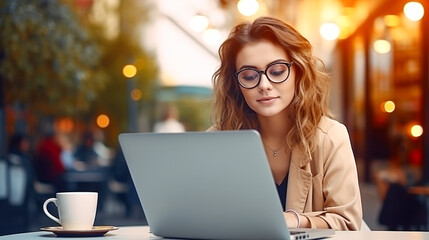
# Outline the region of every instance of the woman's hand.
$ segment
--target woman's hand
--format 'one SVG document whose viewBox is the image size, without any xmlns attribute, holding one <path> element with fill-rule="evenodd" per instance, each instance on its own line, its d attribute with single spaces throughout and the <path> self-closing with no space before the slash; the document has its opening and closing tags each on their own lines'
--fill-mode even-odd
<svg viewBox="0 0 429 240">
<path fill-rule="evenodd" d="M 287 210 L 287 211 L 283 213 L 285 220 L 287 224 L 288 228 L 310 228 L 310 222 L 308 218 L 299 214 L 296 212 L 292 210 Z M 324 228 L 329 228 L 329 227 L 324 220 L 320 221 L 322 222 L 321 227 Z"/>
<path fill-rule="evenodd" d="M 300 224 L 301 216 L 296 214 L 292 212 L 284 212 L 283 214 L 288 227 L 289 228 L 298 228 Z M 299 221 L 298 219 L 299 216 Z"/>
</svg>

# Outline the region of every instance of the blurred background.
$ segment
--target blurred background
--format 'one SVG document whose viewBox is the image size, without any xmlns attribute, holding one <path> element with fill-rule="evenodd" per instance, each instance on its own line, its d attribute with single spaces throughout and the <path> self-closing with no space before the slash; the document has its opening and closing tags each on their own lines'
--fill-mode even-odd
<svg viewBox="0 0 429 240">
<path fill-rule="evenodd" d="M 2 0 L 0 7 L 0 235 L 37 230 L 41 227 L 55 225 L 41 210 L 41 203 L 59 191 L 99 191 L 99 202 L 96 225 L 145 225 L 146 221 L 118 143 L 118 134 L 123 132 L 202 131 L 210 127 L 211 77 L 219 64 L 217 49 L 236 23 L 267 15 L 279 18 L 291 24 L 313 44 L 314 54 L 325 62 L 332 78 L 331 105 L 337 119 L 347 126 L 358 166 L 365 221 L 372 230 L 428 230 L 429 154 L 429 22 L 427 1 L 394 0 L 179 0 Z"/>
</svg>

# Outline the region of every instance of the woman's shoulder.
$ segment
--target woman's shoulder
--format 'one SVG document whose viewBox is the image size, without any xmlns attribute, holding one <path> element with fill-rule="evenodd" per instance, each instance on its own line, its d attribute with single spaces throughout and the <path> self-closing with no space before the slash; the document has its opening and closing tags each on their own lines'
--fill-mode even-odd
<svg viewBox="0 0 429 240">
<path fill-rule="evenodd" d="M 323 134 L 337 133 L 338 131 L 343 132 L 347 132 L 346 126 L 342 123 L 332 118 L 326 116 L 322 116 L 321 120 L 319 121 L 318 128 Z"/>
<path fill-rule="evenodd" d="M 316 148 L 320 149 L 323 152 L 328 153 L 334 151 L 334 149 L 346 147 L 350 150 L 350 145 L 351 143 L 349 134 L 347 129 L 345 125 L 338 121 L 328 117 L 323 117 L 319 123 L 318 130 L 316 136 L 317 141 Z"/>
</svg>

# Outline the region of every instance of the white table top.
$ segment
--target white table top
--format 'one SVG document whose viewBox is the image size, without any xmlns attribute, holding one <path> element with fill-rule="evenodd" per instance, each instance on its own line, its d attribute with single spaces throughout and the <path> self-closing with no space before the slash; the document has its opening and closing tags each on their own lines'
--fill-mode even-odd
<svg viewBox="0 0 429 240">
<path fill-rule="evenodd" d="M 425 240 L 429 239 L 429 232 L 417 232 L 381 231 L 352 231 L 348 232 L 342 231 L 337 231 L 335 236 L 326 239 L 335 240 L 405 240 Z M 113 240 L 117 239 L 126 240 L 139 240 L 162 239 L 149 233 L 149 227 L 145 226 L 133 226 L 131 227 L 119 227 L 119 229 L 107 233 L 101 237 L 92 237 L 80 238 L 78 239 L 97 240 Z M 57 237 L 52 233 L 44 231 L 39 231 L 37 232 L 32 232 L 12 235 L 0 236 L 0 240 L 25 240 L 32 239 L 30 240 L 39 239 L 65 239 L 70 240 L 74 238 L 67 237 L 63 238 Z"/>
</svg>

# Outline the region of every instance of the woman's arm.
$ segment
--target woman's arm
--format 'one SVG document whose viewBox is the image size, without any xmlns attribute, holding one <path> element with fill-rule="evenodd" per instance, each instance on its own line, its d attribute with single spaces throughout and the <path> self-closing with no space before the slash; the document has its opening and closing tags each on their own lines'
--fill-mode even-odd
<svg viewBox="0 0 429 240">
<path fill-rule="evenodd" d="M 289 228 L 298 228 L 296 227 L 303 228 L 330 228 L 330 227 L 326 221 L 319 217 L 311 217 L 312 219 L 311 223 L 309 218 L 304 215 L 299 214 L 297 215 L 291 212 L 284 212 L 284 217 Z M 298 219 L 297 217 L 299 217 L 299 221 Z"/>
<path fill-rule="evenodd" d="M 307 157 L 305 150 L 298 147 L 292 150 L 292 157 L 289 172 L 288 192 L 287 196 L 286 209 L 293 209 L 299 213 L 300 227 L 321 228 L 331 228 L 337 230 L 359 230 L 362 222 L 362 211 L 360 193 L 355 159 L 353 153 L 347 131 L 344 125 L 332 120 L 324 119 L 319 126 L 315 150 L 311 154 L 311 158 Z M 298 220 L 290 213 L 284 213 L 289 227 L 296 227 Z"/>
<path fill-rule="evenodd" d="M 323 144 L 319 152 L 319 156 L 323 159 L 322 193 L 324 198 L 323 209 L 325 212 L 318 216 L 307 215 L 310 222 L 316 226 L 323 225 L 317 218 L 325 221 L 331 228 L 339 230 L 359 230 L 362 222 L 362 208 L 357 171 L 356 164 L 348 133 L 345 126 L 337 123 L 327 130 L 323 138 Z"/>
</svg>

